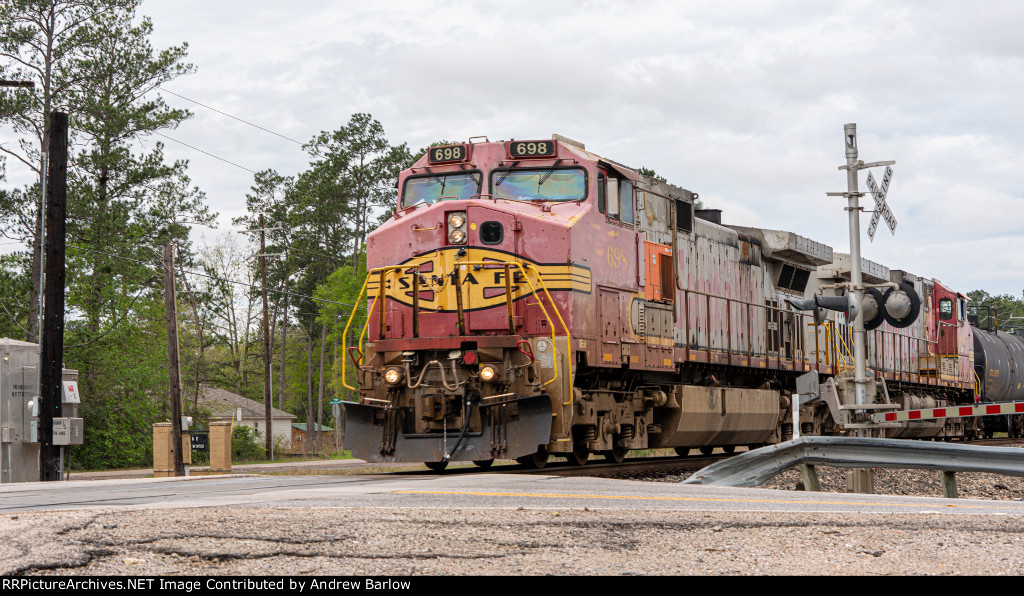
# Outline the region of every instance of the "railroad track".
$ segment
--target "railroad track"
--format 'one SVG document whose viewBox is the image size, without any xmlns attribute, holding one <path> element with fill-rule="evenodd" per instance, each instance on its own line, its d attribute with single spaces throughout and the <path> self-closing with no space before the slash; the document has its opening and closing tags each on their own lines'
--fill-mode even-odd
<svg viewBox="0 0 1024 596">
<path fill-rule="evenodd" d="M 703 455 L 686 457 L 670 456 L 657 456 L 626 459 L 621 463 L 593 461 L 583 466 L 576 466 L 563 461 L 551 460 L 544 468 L 536 469 L 517 464 L 498 465 L 485 469 L 474 466 L 452 467 L 443 473 L 448 474 L 495 473 L 510 474 L 533 474 L 561 476 L 590 476 L 628 478 L 634 476 L 647 476 L 659 474 L 686 475 L 697 471 L 711 464 L 732 456 L 732 454 L 719 453 L 708 456 Z M 985 446 L 1024 446 L 1024 439 L 1004 437 L 967 441 L 963 444 Z M 422 470 L 399 472 L 407 474 L 423 474 Z"/>
<path fill-rule="evenodd" d="M 686 457 L 671 456 L 649 457 L 626 459 L 622 463 L 602 462 L 593 462 L 581 467 L 565 463 L 550 464 L 539 470 L 516 466 L 517 470 L 510 470 L 509 473 L 541 474 L 563 476 L 588 476 L 621 477 L 637 474 L 694 472 L 731 455 L 725 454 L 718 455 Z"/>
<path fill-rule="evenodd" d="M 439 474 L 450 475 L 485 473 L 516 474 L 531 474 L 568 477 L 574 476 L 625 477 L 633 475 L 647 475 L 659 473 L 674 474 L 694 472 L 708 465 L 731 456 L 725 453 L 708 456 L 692 456 L 688 457 L 668 456 L 658 456 L 634 458 L 627 459 L 620 463 L 593 461 L 581 467 L 558 460 L 551 461 L 541 469 L 529 468 L 520 464 L 496 464 L 488 469 L 475 466 L 456 466 L 448 468 Z M 381 472 L 385 474 L 408 475 L 421 475 L 425 472 L 421 469 L 386 472 Z"/>
</svg>

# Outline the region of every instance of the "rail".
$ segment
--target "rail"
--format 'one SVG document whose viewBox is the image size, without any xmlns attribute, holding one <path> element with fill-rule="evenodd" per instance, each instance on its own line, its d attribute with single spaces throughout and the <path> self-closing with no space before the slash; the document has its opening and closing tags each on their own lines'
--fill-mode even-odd
<svg viewBox="0 0 1024 596">
<path fill-rule="evenodd" d="M 798 466 L 807 466 L 804 481 L 806 490 L 819 490 L 813 465 L 849 468 L 883 468 L 928 469 L 940 471 L 944 494 L 948 498 L 956 498 L 955 472 L 978 472 L 1017 476 L 1024 476 L 1024 449 L 1008 447 L 990 447 L 911 440 L 858 437 L 829 437 L 805 436 L 793 440 L 749 451 L 710 465 L 693 474 L 683 483 L 738 487 L 757 487 L 783 471 Z"/>
<path fill-rule="evenodd" d="M 511 280 L 513 267 L 520 272 L 530 291 L 546 320 L 551 333 L 553 356 L 553 377 L 541 386 L 546 387 L 558 379 L 558 350 L 555 335 L 556 327 L 528 272 L 533 271 L 538 282 L 565 334 L 569 350 L 572 345 L 571 333 L 548 289 L 539 268 L 530 263 L 488 261 L 462 261 L 456 260 L 450 273 L 441 272 L 441 276 L 452 275 L 454 280 L 451 285 L 455 290 L 456 303 L 460 335 L 465 335 L 465 319 L 463 301 L 464 288 L 459 279 L 460 272 L 472 266 L 476 271 L 486 269 L 504 269 L 506 308 L 510 336 L 515 334 Z M 419 282 L 420 276 L 418 267 L 411 268 L 403 265 L 374 268 L 368 272 L 356 301 L 357 305 L 364 298 L 370 279 L 376 276 L 378 280 L 378 289 L 367 313 L 377 313 L 380 340 L 385 338 L 385 318 L 388 276 L 396 271 L 413 269 L 412 294 L 413 298 L 412 313 L 413 336 L 419 337 Z M 353 308 L 343 333 L 343 353 L 351 353 L 348 344 L 349 331 L 357 313 Z M 358 391 L 357 387 L 350 386 L 347 381 L 347 362 L 342 358 L 342 381 L 345 388 Z M 358 346 L 364 345 L 371 318 L 369 314 L 360 333 Z M 572 357 L 567 359 L 567 375 L 572 379 Z M 363 355 L 359 348 L 352 346 L 359 354 L 358 360 L 354 359 L 356 365 L 361 366 Z M 570 390 L 568 402 L 562 404 L 567 406 L 572 404 L 572 394 Z"/>
</svg>

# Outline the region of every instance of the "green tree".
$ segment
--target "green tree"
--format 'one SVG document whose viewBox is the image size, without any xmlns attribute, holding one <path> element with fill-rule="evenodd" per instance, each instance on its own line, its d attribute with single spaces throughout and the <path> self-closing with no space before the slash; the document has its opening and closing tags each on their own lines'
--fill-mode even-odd
<svg viewBox="0 0 1024 596">
<path fill-rule="evenodd" d="M 25 251 L 0 255 L 0 337 L 6 337 L 15 338 L 27 336 L 35 337 L 33 333 L 24 328 L 27 323 L 27 303 L 17 297 L 30 295 L 31 287 L 31 281 L 28 275 L 28 255 Z"/>
<path fill-rule="evenodd" d="M 272 355 L 275 344 L 277 329 L 281 329 L 282 341 L 275 389 L 278 393 L 278 408 L 285 410 L 286 382 L 285 384 L 286 352 L 285 345 L 289 323 L 290 293 L 292 289 L 290 276 L 297 267 L 293 264 L 294 256 L 291 247 L 290 223 L 292 219 L 292 201 L 294 197 L 294 178 L 281 175 L 274 170 L 268 169 L 255 174 L 251 192 L 246 195 L 248 214 L 233 220 L 234 225 L 242 225 L 251 230 L 250 243 L 254 249 L 258 246 L 256 231 L 259 225 L 260 215 L 264 217 L 266 248 L 267 264 L 268 285 L 271 290 L 268 297 L 272 305 L 270 338 Z"/>
<path fill-rule="evenodd" d="M 0 78 L 35 82 L 34 93 L 18 89 L 0 89 L 0 123 L 11 125 L 19 139 L 16 147 L 12 144 L 0 145 L 0 150 L 34 172 L 41 183 L 44 174 L 43 157 L 49 132 L 49 115 L 52 111 L 77 112 L 72 90 L 79 79 L 78 66 L 86 51 L 97 42 L 97 29 L 91 25 L 94 19 L 108 11 L 116 12 L 136 5 L 138 0 L 5 0 L 0 7 Z M 7 225 L 13 218 L 19 225 L 21 238 L 32 243 L 31 262 L 32 295 L 29 300 L 28 328 L 33 331 L 37 326 L 39 286 L 39 243 L 42 225 L 38 186 L 19 195 L 13 211 L 0 212 L 0 223 Z"/>
<path fill-rule="evenodd" d="M 365 347 L 358 344 L 358 339 L 367 317 L 366 303 L 357 303 L 366 275 L 366 256 L 363 252 L 359 257 L 359 266 L 355 272 L 346 267 L 340 268 L 332 274 L 317 288 L 315 297 L 322 300 L 320 307 L 321 315 L 319 321 L 330 328 L 329 335 L 334 342 L 341 342 L 343 346 L 358 348 L 363 353 Z M 330 385 L 334 395 L 343 396 L 353 402 L 357 397 L 344 386 L 343 379 L 350 386 L 357 386 L 357 369 L 344 349 L 333 363 Z M 346 377 L 342 376 L 342 359 L 345 359 Z M 346 326 L 350 326 L 347 342 L 344 336 Z"/>
<path fill-rule="evenodd" d="M 202 192 L 193 187 L 185 173 L 187 162 L 167 162 L 160 142 L 142 149 L 139 138 L 173 128 L 191 114 L 168 106 L 155 91 L 161 85 L 191 71 L 184 44 L 157 52 L 151 45 L 152 21 L 136 14 L 140 0 L 9 0 L 0 6 L 0 72 L 6 78 L 35 80 L 37 87 L 35 94 L 0 93 L 0 119 L 22 136 L 17 147 L 1 147 L 11 159 L 42 173 L 40 150 L 47 136 L 45 115 L 54 109 L 69 113 L 72 154 L 69 158 L 67 286 L 68 320 L 65 333 L 65 366 L 79 370 L 88 440 L 77 452 L 79 463 L 123 465 L 126 460 L 145 461 L 150 438 L 149 424 L 167 415 L 167 357 L 158 244 L 177 240 L 180 259 L 192 266 L 187 224 L 213 222 Z M 38 185 L 0 197 L 0 223 L 8 235 L 32 242 L 38 240 Z M 31 264 L 31 280 L 38 279 L 38 263 Z M 26 322 L 33 329 L 35 299 Z M 10 283 L 24 289 L 24 281 Z"/>
<path fill-rule="evenodd" d="M 983 327 L 990 327 L 997 324 L 1000 330 L 1011 331 L 1015 329 L 1024 328 L 1024 301 L 1009 294 L 994 296 L 983 290 L 979 289 L 968 293 L 968 309 L 979 316 L 979 324 Z"/>
<path fill-rule="evenodd" d="M 109 358 L 125 339 L 110 330 L 132 320 L 132 308 L 159 294 L 161 275 L 154 272 L 160 244 L 177 240 L 181 258 L 189 258 L 188 223 L 210 223 L 214 217 L 204 204 L 205 196 L 191 185 L 185 173 L 186 162 L 166 163 L 160 142 L 147 151 L 137 148 L 139 137 L 175 127 L 191 114 L 168 106 L 151 92 L 158 86 L 192 70 L 192 66 L 184 63 L 186 45 L 155 52 L 148 40 L 153 28 L 149 18 L 136 18 L 137 1 L 117 10 L 93 16 L 84 30 L 92 42 L 75 62 L 75 82 L 68 90 L 76 109 L 68 116 L 81 148 L 69 170 L 68 232 L 69 238 L 68 279 L 68 303 L 83 320 L 70 335 L 67 360 L 80 370 L 83 394 L 96 400 L 111 399 L 117 389 L 102 382 L 103 368 L 114 365 Z M 152 346 L 166 356 L 166 347 Z M 151 380 L 138 377 L 139 384 Z"/>
<path fill-rule="evenodd" d="M 388 143 L 382 125 L 368 114 L 359 113 L 352 116 L 348 124 L 333 132 L 322 132 L 305 145 L 314 160 L 309 170 L 300 176 L 304 198 L 326 198 L 339 209 L 334 223 L 343 223 L 332 230 L 346 236 L 352 247 L 349 262 L 354 271 L 357 266 L 357 256 L 362 250 L 376 210 L 388 208 L 395 195 L 393 188 L 399 171 L 412 159 L 406 144 L 393 146 Z"/>
<path fill-rule="evenodd" d="M 72 462 L 75 467 L 91 469 L 143 467 L 152 465 L 152 423 L 169 419 L 170 412 L 167 402 L 167 345 L 163 298 L 158 292 L 146 292 L 127 310 L 124 324 L 113 326 L 103 340 L 72 351 L 75 357 L 66 363 L 71 368 L 88 365 L 94 374 L 88 390 L 83 387 L 80 413 L 84 420 L 84 445 L 74 448 Z M 72 321 L 68 325 L 73 336 L 78 322 Z"/>
</svg>

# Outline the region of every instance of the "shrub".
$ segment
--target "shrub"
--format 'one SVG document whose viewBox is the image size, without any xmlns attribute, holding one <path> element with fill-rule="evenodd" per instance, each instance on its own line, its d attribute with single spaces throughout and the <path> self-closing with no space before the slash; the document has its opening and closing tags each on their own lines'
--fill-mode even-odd
<svg viewBox="0 0 1024 596">
<path fill-rule="evenodd" d="M 252 427 L 239 425 L 232 428 L 232 461 L 249 461 L 265 459 L 265 452 L 264 441 L 262 433 L 255 431 Z"/>
</svg>

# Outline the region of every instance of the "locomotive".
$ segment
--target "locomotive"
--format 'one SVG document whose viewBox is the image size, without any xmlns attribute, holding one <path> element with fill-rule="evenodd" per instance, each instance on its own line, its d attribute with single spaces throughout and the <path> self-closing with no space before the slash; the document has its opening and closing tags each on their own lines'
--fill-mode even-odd
<svg viewBox="0 0 1024 596">
<path fill-rule="evenodd" d="M 798 408 L 801 433 L 836 434 L 867 426 L 853 396 L 850 311 L 805 312 L 794 309 L 794 301 L 841 293 L 842 282 L 850 280 L 851 258 L 823 244 L 790 232 L 723 225 L 720 211 L 695 209 L 698 194 L 586 150 L 583 144 L 555 134 L 551 139 L 469 142 L 432 148 L 399 176 L 396 213 L 367 237 L 368 274 L 358 301 L 367 305 L 365 324 L 345 327 L 345 340 L 358 386 L 349 386 L 348 363 L 343 361 L 345 385 L 359 393 L 359 403 L 347 403 L 345 445 L 355 457 L 375 462 L 419 461 L 438 471 L 455 459 L 487 467 L 496 459 L 512 459 L 539 468 L 553 455 L 582 466 L 593 453 L 617 462 L 634 449 L 670 448 L 681 454 L 781 442 L 793 436 L 793 408 Z M 934 280 L 863 260 L 864 281 L 884 286 L 872 294 L 881 303 L 897 292 L 914 311 L 898 319 L 881 310 L 866 326 L 872 412 L 975 402 L 981 384 L 973 366 L 973 334 L 964 314 L 965 297 Z M 946 418 L 885 425 L 875 432 L 889 436 L 946 438 L 970 436 L 979 432 L 976 419 Z M 798 379 L 810 373 L 820 386 L 821 399 L 807 403 L 794 397 Z"/>
</svg>

